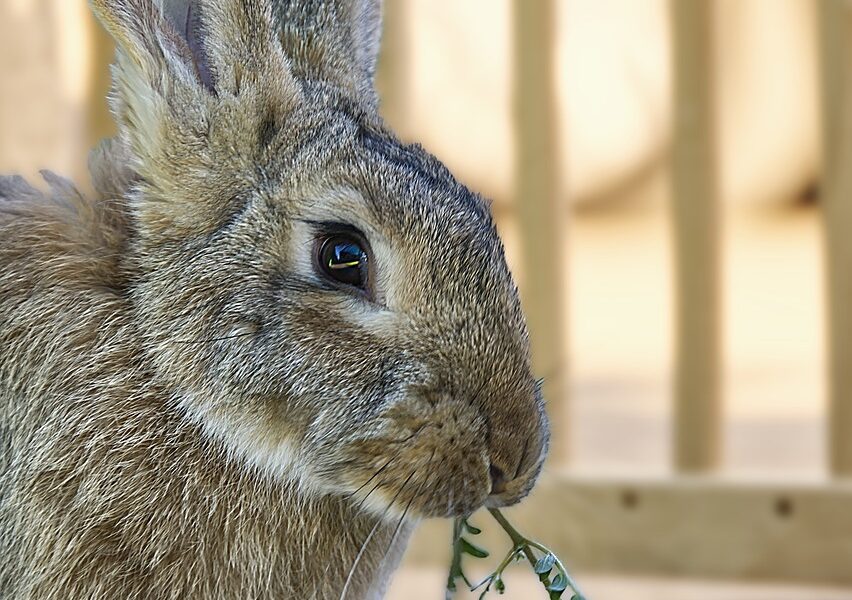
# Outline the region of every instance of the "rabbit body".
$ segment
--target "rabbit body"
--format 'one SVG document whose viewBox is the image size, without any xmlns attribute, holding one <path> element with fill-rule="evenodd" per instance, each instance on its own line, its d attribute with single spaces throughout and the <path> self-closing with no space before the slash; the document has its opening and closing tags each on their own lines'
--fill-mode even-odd
<svg viewBox="0 0 852 600">
<path fill-rule="evenodd" d="M 381 598 L 417 519 L 467 514 L 482 505 L 499 506 L 516 502 L 531 489 L 547 450 L 547 422 L 529 364 L 527 336 L 517 297 L 487 205 L 419 147 L 402 145 L 380 122 L 372 80 L 378 43 L 379 6 L 367 0 L 234 0 L 208 1 L 92 0 L 93 8 L 118 43 L 112 104 L 120 134 L 92 153 L 91 167 L 96 193 L 89 199 L 54 174 L 43 174 L 51 190 L 40 192 L 19 178 L 0 178 L 0 598 Z M 362 249 L 358 285 L 339 281 L 323 262 L 329 241 L 334 250 Z"/>
<path fill-rule="evenodd" d="M 70 185 L 47 174 L 54 188 L 45 196 L 18 180 L 0 179 L 0 195 L 5 203 L 0 214 L 0 377 L 0 599 L 135 598 L 338 598 L 356 554 L 379 517 L 356 511 L 354 504 L 329 496 L 309 500 L 290 484 L 280 484 L 239 466 L 173 406 L 173 393 L 158 384 L 147 363 L 126 291 L 128 282 L 121 263 L 127 241 L 115 206 L 83 199 Z M 399 553 L 389 548 L 394 522 L 377 530 L 350 588 L 350 598 L 379 597 Z M 408 534 L 408 525 L 395 542 L 401 548 Z"/>
</svg>

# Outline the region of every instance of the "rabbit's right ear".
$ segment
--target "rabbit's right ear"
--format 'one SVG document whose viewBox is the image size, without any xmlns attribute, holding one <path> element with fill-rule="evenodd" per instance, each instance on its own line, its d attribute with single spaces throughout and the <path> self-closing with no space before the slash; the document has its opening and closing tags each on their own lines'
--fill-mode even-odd
<svg viewBox="0 0 852 600">
<path fill-rule="evenodd" d="M 113 72 L 112 108 L 119 130 L 121 157 L 104 162 L 101 154 L 98 172 L 137 174 L 132 180 L 145 188 L 145 193 L 134 195 L 134 210 L 141 236 L 149 240 L 175 239 L 200 230 L 212 230 L 231 209 L 234 182 L 253 170 L 256 156 L 264 150 L 261 141 L 270 124 L 282 121 L 300 101 L 300 91 L 273 28 L 270 0 L 90 0 L 92 7 L 118 45 Z"/>
</svg>

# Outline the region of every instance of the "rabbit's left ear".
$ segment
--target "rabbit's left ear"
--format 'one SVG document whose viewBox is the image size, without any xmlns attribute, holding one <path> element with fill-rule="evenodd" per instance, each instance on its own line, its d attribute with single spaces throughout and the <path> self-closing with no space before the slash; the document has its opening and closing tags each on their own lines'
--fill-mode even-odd
<svg viewBox="0 0 852 600">
<path fill-rule="evenodd" d="M 360 67 L 361 71 L 372 83 L 374 79 L 380 50 L 382 27 L 382 0 L 350 0 L 344 3 L 345 19 L 349 26 L 355 60 Z"/>
</svg>

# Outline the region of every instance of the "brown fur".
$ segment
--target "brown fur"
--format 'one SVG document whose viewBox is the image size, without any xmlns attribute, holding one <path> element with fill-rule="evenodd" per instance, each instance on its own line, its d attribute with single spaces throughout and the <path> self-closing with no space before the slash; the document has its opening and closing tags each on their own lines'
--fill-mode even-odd
<svg viewBox="0 0 852 600">
<path fill-rule="evenodd" d="M 532 487 L 547 449 L 547 423 L 529 365 L 527 336 L 515 289 L 487 206 L 420 147 L 401 145 L 378 118 L 372 80 L 378 41 L 378 4 L 369 0 L 214 0 L 167 1 L 163 13 L 148 0 L 91 0 L 95 10 L 119 44 L 112 101 L 120 135 L 92 154 L 97 198 L 83 198 L 69 182 L 45 173 L 51 192 L 40 193 L 18 178 L 0 178 L 0 597 L 20 599 L 105 598 L 379 598 L 418 518 L 467 514 L 478 507 L 517 503 Z M 361 229 L 373 247 L 377 294 L 372 302 L 329 286 L 313 271 L 310 258 L 315 222 L 345 222 Z M 501 467 L 510 481 L 501 493 L 491 493 L 489 463 Z"/>
</svg>

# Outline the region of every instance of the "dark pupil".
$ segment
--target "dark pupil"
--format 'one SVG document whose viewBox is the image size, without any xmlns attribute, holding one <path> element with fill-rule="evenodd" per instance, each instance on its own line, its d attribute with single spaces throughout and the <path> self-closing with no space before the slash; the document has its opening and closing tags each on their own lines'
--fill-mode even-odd
<svg viewBox="0 0 852 600">
<path fill-rule="evenodd" d="M 363 273 L 366 261 L 366 254 L 358 244 L 352 241 L 336 239 L 328 241 L 322 254 L 323 265 L 330 277 L 339 282 L 358 287 L 363 287 Z"/>
</svg>

